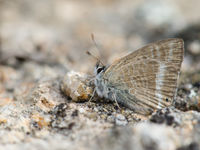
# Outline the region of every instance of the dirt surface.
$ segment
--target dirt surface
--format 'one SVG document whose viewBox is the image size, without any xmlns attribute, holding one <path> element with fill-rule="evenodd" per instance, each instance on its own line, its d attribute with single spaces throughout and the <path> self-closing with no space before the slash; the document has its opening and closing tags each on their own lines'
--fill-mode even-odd
<svg viewBox="0 0 200 150">
<path fill-rule="evenodd" d="M 165 1 L 153 0 L 143 1 L 115 0 L 66 0 L 38 0 L 32 1 L 18 0 L 14 1 L 8 0 L 0 0 L 0 136 L 0 149 L 13 149 L 17 150 L 34 149 L 58 150 L 63 149 L 82 150 L 86 149 L 105 150 L 176 150 L 200 150 L 200 34 L 200 0 L 169 0 Z M 118 58 L 150 42 L 173 37 L 183 38 L 185 45 L 185 54 L 178 85 L 177 96 L 171 107 L 159 110 L 148 116 L 141 116 L 122 106 L 118 108 L 116 104 L 96 97 L 88 103 L 89 98 L 92 94 L 92 85 L 86 85 L 92 77 L 96 60 L 86 54 L 88 50 L 106 64 L 110 64 Z M 81 101 L 74 95 L 67 94 L 69 90 L 73 90 L 84 93 Z M 70 73 L 77 74 L 77 78 L 68 78 Z M 97 47 L 91 38 L 93 32 Z M 72 80 L 79 84 L 71 84 Z"/>
</svg>

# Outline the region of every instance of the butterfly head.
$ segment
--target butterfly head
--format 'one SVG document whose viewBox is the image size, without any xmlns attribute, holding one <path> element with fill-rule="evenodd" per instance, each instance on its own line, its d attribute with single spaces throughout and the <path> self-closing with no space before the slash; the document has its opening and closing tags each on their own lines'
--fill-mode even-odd
<svg viewBox="0 0 200 150">
<path fill-rule="evenodd" d="M 106 68 L 99 60 L 96 64 L 94 71 L 95 76 L 100 74 L 101 73 L 105 71 Z"/>
<path fill-rule="evenodd" d="M 95 91 L 96 89 L 97 94 L 99 97 L 103 97 L 107 98 L 108 96 L 108 89 L 105 82 L 106 82 L 103 77 L 103 76 L 105 72 L 106 68 L 99 60 L 96 64 L 94 71 L 95 77 L 94 81 L 95 87 Z"/>
</svg>

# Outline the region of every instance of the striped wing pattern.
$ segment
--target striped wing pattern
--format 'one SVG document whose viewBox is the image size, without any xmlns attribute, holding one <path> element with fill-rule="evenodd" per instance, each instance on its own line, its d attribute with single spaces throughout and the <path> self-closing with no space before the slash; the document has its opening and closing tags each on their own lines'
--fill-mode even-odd
<svg viewBox="0 0 200 150">
<path fill-rule="evenodd" d="M 184 45 L 182 39 L 168 39 L 149 44 L 146 46 L 137 50 L 115 62 L 105 71 L 103 78 L 108 81 L 108 87 L 115 87 L 117 93 L 124 92 L 123 99 L 118 100 L 126 104 L 130 108 L 141 108 L 153 109 L 153 110 L 165 107 L 170 105 L 175 97 L 176 93 L 177 85 L 177 81 L 183 59 L 184 51 Z M 129 98 L 131 94 L 132 98 Z"/>
</svg>

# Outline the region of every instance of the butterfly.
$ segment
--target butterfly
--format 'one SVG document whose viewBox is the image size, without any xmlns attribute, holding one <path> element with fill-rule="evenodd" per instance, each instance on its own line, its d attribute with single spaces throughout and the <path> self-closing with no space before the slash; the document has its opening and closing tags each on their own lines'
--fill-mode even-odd
<svg viewBox="0 0 200 150">
<path fill-rule="evenodd" d="M 174 38 L 170 39 L 167 39 L 151 43 L 119 59 L 114 62 L 109 66 L 105 66 L 98 61 L 95 67 L 94 71 L 95 77 L 94 82 L 95 86 L 95 90 L 98 96 L 104 98 L 114 101 L 125 106 L 139 114 L 150 114 L 155 110 L 170 106 L 176 97 L 177 87 L 177 81 L 179 76 L 180 70 L 184 55 L 184 43 L 182 39 Z"/>
</svg>

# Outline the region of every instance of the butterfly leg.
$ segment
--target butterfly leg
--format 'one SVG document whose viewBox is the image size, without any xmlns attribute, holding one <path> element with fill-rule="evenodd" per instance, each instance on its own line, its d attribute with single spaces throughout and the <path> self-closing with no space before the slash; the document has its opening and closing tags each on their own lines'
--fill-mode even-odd
<svg viewBox="0 0 200 150">
<path fill-rule="evenodd" d="M 113 97 L 116 104 L 119 109 L 120 109 L 120 107 L 116 99 L 116 95 L 117 94 L 113 93 Z"/>
<path fill-rule="evenodd" d="M 88 102 L 91 103 L 91 101 L 93 98 L 95 94 L 96 90 L 96 87 L 93 91 L 92 95 L 89 100 Z"/>
</svg>

